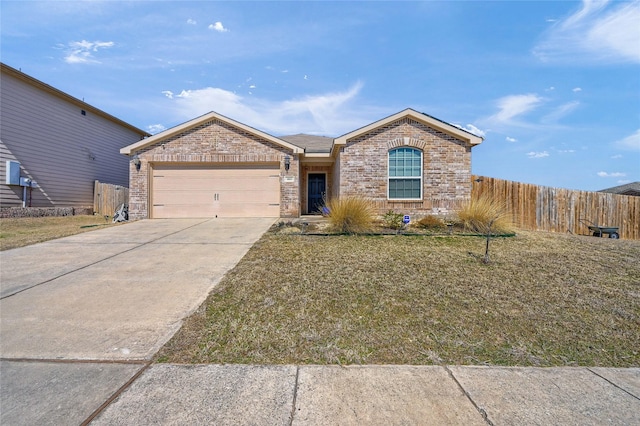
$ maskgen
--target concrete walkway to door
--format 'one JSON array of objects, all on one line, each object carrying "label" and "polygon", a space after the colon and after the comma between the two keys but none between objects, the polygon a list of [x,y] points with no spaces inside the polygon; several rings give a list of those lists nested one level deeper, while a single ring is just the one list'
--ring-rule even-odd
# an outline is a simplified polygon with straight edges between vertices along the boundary
[{"label": "concrete walkway to door", "polygon": [[[0,356],[2,360],[2,421],[8,424],[67,424],[80,423],[96,409],[95,402],[102,402],[136,373],[179,328],[183,319],[195,310],[229,269],[233,268],[255,242],[274,222],[273,218],[220,219],[145,220],[81,234],[0,253]],[[71,388],[84,398],[64,398]],[[87,402],[86,410],[77,407],[79,400]],[[36,411],[32,410],[40,394],[41,400]],[[67,417],[72,412],[79,413],[76,419]],[[57,419],[56,413],[66,415]]]}]

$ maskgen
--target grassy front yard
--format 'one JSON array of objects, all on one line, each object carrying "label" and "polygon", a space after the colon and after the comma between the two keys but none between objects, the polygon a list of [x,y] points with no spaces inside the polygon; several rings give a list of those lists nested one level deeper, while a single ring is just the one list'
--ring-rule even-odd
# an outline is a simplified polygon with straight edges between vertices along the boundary
[{"label": "grassy front yard", "polygon": [[157,355],[159,361],[184,363],[337,364],[477,364],[542,366],[640,366],[640,242],[520,231],[516,237],[495,239],[491,246],[491,264],[485,265],[478,260],[484,252],[484,239],[476,237],[452,236],[428,237],[388,236],[305,236],[268,233],[256,244],[234,270],[229,273],[194,315],[186,320],[181,330]]},{"label": "grassy front yard", "polygon": [[0,219],[0,251],[24,246],[76,234],[82,232],[98,229],[105,226],[111,226],[111,221],[107,222],[102,216],[89,216],[77,215],[79,216],[20,218],[4,218]]}]

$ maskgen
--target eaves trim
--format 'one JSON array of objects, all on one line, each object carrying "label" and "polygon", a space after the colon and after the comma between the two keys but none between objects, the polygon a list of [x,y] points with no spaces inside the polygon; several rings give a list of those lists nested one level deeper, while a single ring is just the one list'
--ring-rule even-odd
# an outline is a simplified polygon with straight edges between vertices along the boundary
[{"label": "eaves trim", "polygon": [[196,118],[163,131],[157,134],[125,147],[120,150],[120,154],[129,155],[132,153],[171,137],[177,134],[188,131],[188,130],[213,119],[217,119],[245,131],[269,141],[275,144],[291,150],[295,154],[300,154],[304,153],[304,149],[278,138],[254,128],[212,111],[202,116]]},{"label": "eaves trim", "polygon": [[403,118],[409,117],[466,142],[473,146],[482,143],[483,138],[426,114],[418,112],[410,108],[404,110],[363,127],[336,138],[332,149],[332,153],[341,146],[346,145],[348,140],[352,139],[358,136],[369,132]]}]

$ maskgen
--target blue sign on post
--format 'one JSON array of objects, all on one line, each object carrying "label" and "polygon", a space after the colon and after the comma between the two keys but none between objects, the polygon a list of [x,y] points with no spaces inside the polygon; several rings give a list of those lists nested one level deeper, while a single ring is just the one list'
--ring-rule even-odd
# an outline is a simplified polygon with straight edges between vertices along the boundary
[{"label": "blue sign on post", "polygon": [[410,216],[408,215],[404,215],[403,219],[403,223],[406,224],[408,224],[410,221]]}]

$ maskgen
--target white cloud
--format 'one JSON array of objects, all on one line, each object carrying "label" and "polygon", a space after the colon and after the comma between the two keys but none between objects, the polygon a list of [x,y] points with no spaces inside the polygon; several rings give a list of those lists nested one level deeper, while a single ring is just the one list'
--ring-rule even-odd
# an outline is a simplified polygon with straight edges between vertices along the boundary
[{"label": "white cloud", "polygon": [[485,131],[480,129],[472,124],[467,124],[466,128],[459,124],[451,123],[454,126],[473,134],[484,138],[486,134],[486,132]]},{"label": "white cloud", "polygon": [[72,64],[83,63],[100,63],[94,58],[93,53],[98,51],[98,49],[113,47],[115,43],[111,41],[107,42],[97,41],[91,42],[84,40],[80,41],[74,41],[67,44],[66,51],[66,55],[64,58],[65,62]]},{"label": "white cloud", "polygon": [[614,172],[610,173],[602,171],[600,172],[599,172],[596,174],[600,177],[622,177],[626,176],[626,174],[621,172]]},{"label": "white cloud", "polygon": [[623,150],[640,151],[640,128],[637,131],[630,135],[620,140],[616,141],[613,145],[617,148]]},{"label": "white cloud", "polygon": [[172,91],[167,90],[165,91],[160,92],[165,95],[168,98],[172,100],[174,95]]},{"label": "white cloud", "polygon": [[621,185],[628,184],[626,183],[631,183],[631,180],[625,179],[621,180],[618,180],[617,183]]},{"label": "white cloud", "polygon": [[533,110],[539,106],[544,99],[535,94],[524,94],[522,95],[511,95],[498,99],[497,104],[500,111],[491,117],[492,120],[504,123],[510,122],[514,118]]},{"label": "white cloud", "polygon": [[212,24],[211,23],[208,27],[208,29],[217,31],[218,32],[228,32],[229,30],[223,26],[223,24],[219,21]]},{"label": "white cloud", "polygon": [[619,159],[623,158],[623,155],[619,154],[615,155],[614,155],[609,158],[613,159]]},{"label": "white cloud", "polygon": [[572,101],[559,106],[555,108],[552,112],[548,114],[543,117],[542,121],[547,123],[550,122],[556,122],[562,118],[569,114],[577,108],[581,103],[577,101]]},{"label": "white cloud", "polygon": [[625,59],[636,63],[640,63],[640,46],[638,42],[640,38],[640,2],[635,1],[621,7],[605,16],[594,25],[589,33],[588,42],[592,43],[603,51],[610,49]]},{"label": "white cloud", "polygon": [[564,150],[558,150],[558,153],[575,153],[576,151],[572,149],[568,149]]},{"label": "white cloud", "polygon": [[163,131],[166,129],[164,125],[160,124],[153,124],[148,126],[147,127],[147,131],[152,134],[155,134]]},{"label": "white cloud", "polygon": [[516,142],[517,142],[517,139],[512,137],[506,137],[505,139],[506,141],[511,143]]},{"label": "white cloud", "polygon": [[463,128],[465,130],[477,136],[484,137],[485,137],[486,133],[486,132],[471,124],[467,124],[467,126]]},{"label": "white cloud", "polygon": [[197,25],[197,21],[190,18],[186,20],[187,24],[192,25]]},{"label": "white cloud", "polygon": [[532,152],[534,151],[527,153],[527,156],[530,158],[542,158],[550,156],[548,155],[550,154],[546,151],[538,152]]},{"label": "white cloud", "polygon": [[214,111],[238,121],[248,123],[259,129],[275,135],[295,134],[301,132],[337,136],[379,118],[377,110],[372,118],[371,110],[363,109],[354,114],[349,105],[357,96],[364,85],[357,82],[345,91],[308,96],[277,102],[255,97],[243,97],[235,93],[219,88],[210,87],[192,90],[183,90],[180,94],[172,96],[172,115],[187,120]]},{"label": "white cloud", "polygon": [[586,61],[596,63],[626,62],[640,63],[640,24],[640,0],[635,0],[628,2],[611,2],[607,0],[583,0],[582,8],[571,16],[553,25],[533,51],[542,61],[560,61],[574,63],[578,61]]},{"label": "white cloud", "polygon": [[579,87],[575,87],[575,88],[571,90],[575,93],[581,92],[583,89]]}]

